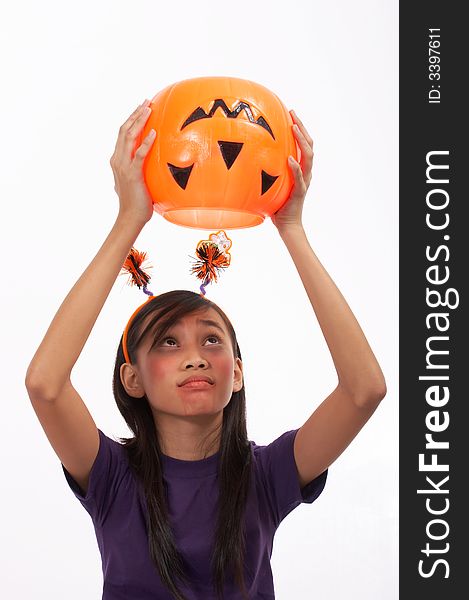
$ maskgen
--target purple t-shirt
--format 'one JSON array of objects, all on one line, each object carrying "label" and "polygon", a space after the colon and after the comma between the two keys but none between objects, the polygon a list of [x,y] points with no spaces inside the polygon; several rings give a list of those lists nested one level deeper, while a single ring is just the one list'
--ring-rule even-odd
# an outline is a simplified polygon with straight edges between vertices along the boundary
[{"label": "purple t-shirt", "polygon": [[[150,556],[145,523],[146,502],[140,503],[137,482],[130,468],[123,445],[107,436],[98,428],[100,442],[99,451],[91,470],[87,495],[83,496],[78,485],[62,464],[65,477],[72,491],[91,516],[101,556],[104,582],[102,600],[173,600],[173,596],[162,582]],[[301,503],[313,503],[322,491],[327,477],[327,470],[300,490],[293,448],[294,439],[298,428],[284,433],[268,445],[260,446],[251,441],[253,484],[248,495],[246,542],[245,580],[248,597],[253,600],[273,600],[275,596],[270,560],[275,532],[281,521]],[[180,589],[189,600],[216,600],[216,595],[211,585],[210,561],[216,518],[216,501],[218,497],[217,453],[205,459],[193,461],[182,460],[163,455],[163,477],[168,487],[169,515],[177,546],[191,568],[188,574],[192,583],[190,589],[181,585]],[[225,600],[237,600],[243,598],[240,591],[229,575],[224,590]]]}]

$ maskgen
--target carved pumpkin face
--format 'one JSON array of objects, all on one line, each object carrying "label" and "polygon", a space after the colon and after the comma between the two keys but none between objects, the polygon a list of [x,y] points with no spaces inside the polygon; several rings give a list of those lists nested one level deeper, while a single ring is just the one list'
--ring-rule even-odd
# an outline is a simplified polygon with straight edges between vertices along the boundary
[{"label": "carved pumpkin face", "polygon": [[154,202],[154,209],[171,222],[188,227],[203,229],[227,229],[251,227],[261,223],[280,208],[289,196],[293,182],[287,159],[290,154],[298,158],[297,147],[291,128],[293,122],[287,109],[276,95],[257,83],[237,78],[221,77],[204,77],[181,81],[166,88],[155,96],[150,105],[152,112],[142,133],[142,139],[152,127],[158,133],[143,166],[145,181]]}]

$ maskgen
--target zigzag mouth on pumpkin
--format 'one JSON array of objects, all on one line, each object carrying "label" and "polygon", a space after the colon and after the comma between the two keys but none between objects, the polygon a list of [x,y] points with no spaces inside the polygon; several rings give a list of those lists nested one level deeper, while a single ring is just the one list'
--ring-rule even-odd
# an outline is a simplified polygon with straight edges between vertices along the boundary
[{"label": "zigzag mouth on pumpkin", "polygon": [[191,114],[182,125],[181,130],[191,123],[198,120],[206,118],[212,118],[216,110],[220,107],[228,118],[236,118],[242,110],[244,110],[250,122],[257,124],[267,130],[275,141],[275,137],[270,127],[265,118],[261,116],[256,120],[253,115],[250,105],[244,101],[240,101],[233,110],[230,110],[223,99],[216,99],[208,114],[200,106],[196,109]]}]

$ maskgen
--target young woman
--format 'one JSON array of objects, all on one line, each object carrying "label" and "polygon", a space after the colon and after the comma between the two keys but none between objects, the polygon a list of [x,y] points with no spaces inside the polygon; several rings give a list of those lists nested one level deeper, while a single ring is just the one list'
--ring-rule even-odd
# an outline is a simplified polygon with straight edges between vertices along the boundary
[{"label": "young woman", "polygon": [[131,316],[116,353],[113,388],[116,403],[134,437],[116,442],[98,429],[69,377],[135,239],[154,213],[141,168],[156,135],[148,135],[135,152],[137,140],[150,113],[147,100],[121,126],[111,164],[120,205],[117,220],[97,255],[64,299],[29,367],[25,381],[31,401],[47,437],[61,461],[68,484],[92,518],[103,562],[103,600],[195,599],[274,599],[274,589],[270,561],[274,534],[283,518],[302,502],[311,503],[322,493],[328,468],[345,449],[374,412],[386,392],[384,376],[353,313],[309,245],[302,223],[302,208],[311,177],[314,144],[301,122],[292,111],[294,134],[301,150],[301,163],[289,161],[295,180],[290,197],[272,219],[299,273],[332,356],[338,379],[337,385],[300,428],[286,432],[265,447],[247,439],[245,395],[242,358],[234,329],[226,315],[216,304],[198,294],[180,289],[153,297]]}]

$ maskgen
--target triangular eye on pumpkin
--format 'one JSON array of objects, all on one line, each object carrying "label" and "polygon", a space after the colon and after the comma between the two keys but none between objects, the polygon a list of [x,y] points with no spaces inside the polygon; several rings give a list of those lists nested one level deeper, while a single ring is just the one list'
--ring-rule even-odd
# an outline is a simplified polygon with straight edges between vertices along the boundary
[{"label": "triangular eye on pumpkin", "polygon": [[262,171],[262,182],[261,195],[265,194],[271,187],[274,183],[278,177],[279,176],[272,176],[267,173],[263,170]]},{"label": "triangular eye on pumpkin", "polygon": [[236,78],[220,77],[202,77],[182,81],[169,86],[157,94],[150,103],[151,113],[142,132],[144,137],[152,127],[157,133],[156,139],[146,157],[143,168],[145,180],[156,210],[169,221],[180,225],[202,229],[231,229],[251,227],[262,223],[266,216],[271,216],[286,202],[293,185],[293,176],[288,163],[288,155],[299,158],[295,139],[291,130],[293,122],[289,112],[279,98],[268,89],[254,82]]},{"label": "triangular eye on pumpkin", "polygon": [[188,167],[178,167],[169,163],[168,162],[168,166],[175,180],[179,186],[183,189],[185,189],[192,169],[194,165],[193,164]]}]

